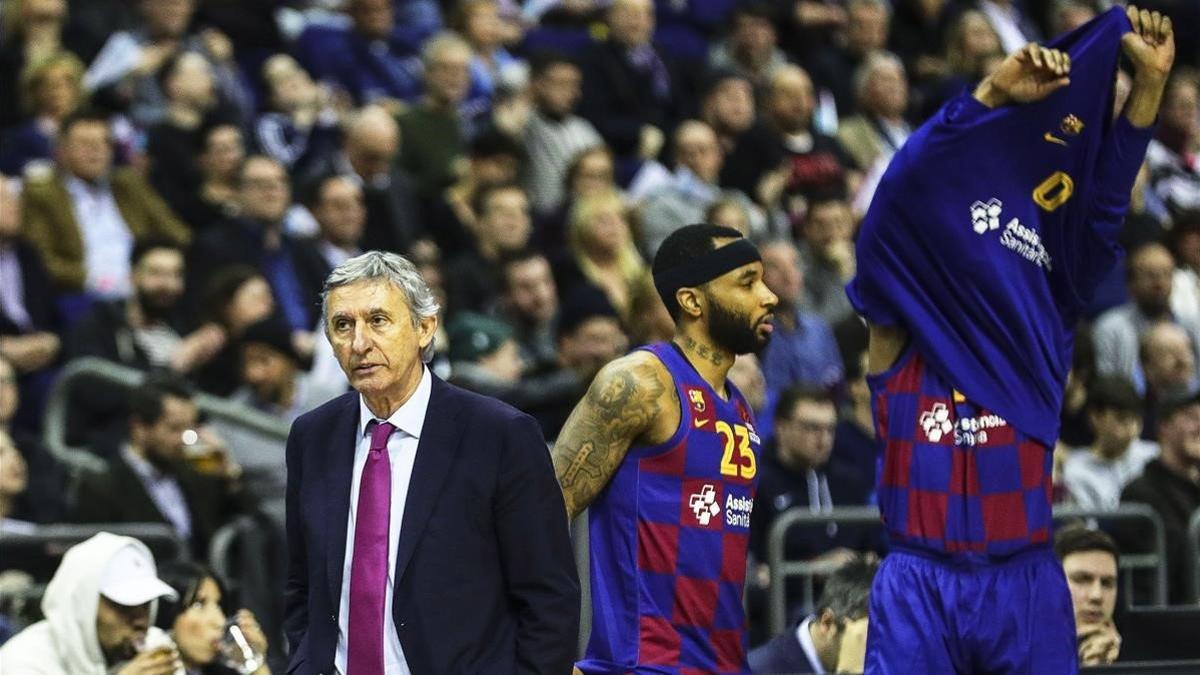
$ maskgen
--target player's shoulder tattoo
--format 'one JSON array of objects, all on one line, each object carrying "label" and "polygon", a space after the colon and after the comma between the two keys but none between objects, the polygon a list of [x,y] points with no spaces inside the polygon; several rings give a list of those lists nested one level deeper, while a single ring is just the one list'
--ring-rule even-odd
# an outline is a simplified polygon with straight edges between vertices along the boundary
[{"label": "player's shoulder tattoo", "polygon": [[635,352],[608,364],[596,375],[584,398],[574,409],[557,439],[552,454],[556,471],[570,513],[573,517],[586,506],[604,486],[632,444],[652,427],[675,396],[671,378],[664,365],[654,355],[644,352]]},{"label": "player's shoulder tattoo", "polygon": [[650,414],[657,413],[662,404],[661,398],[669,391],[673,393],[670,375],[660,360],[652,354],[645,352],[635,352],[608,364],[598,373],[587,395],[588,400],[597,410],[611,413],[617,423],[636,426]]}]

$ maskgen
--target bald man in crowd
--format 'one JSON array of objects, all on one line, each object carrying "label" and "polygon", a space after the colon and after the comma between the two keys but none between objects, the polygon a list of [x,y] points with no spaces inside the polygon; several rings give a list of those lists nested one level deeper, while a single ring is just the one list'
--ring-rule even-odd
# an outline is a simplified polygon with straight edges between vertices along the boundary
[{"label": "bald man in crowd", "polygon": [[804,218],[808,198],[852,193],[862,179],[857,165],[838,139],[822,132],[814,124],[816,96],[811,78],[802,67],[789,64],[778,69],[769,82],[764,109],[767,128],[774,134],[778,150],[777,169],[755,180],[758,195],[766,204],[773,205],[782,197],[778,205],[796,221]]},{"label": "bald man in crowd", "polygon": [[649,259],[669,234],[683,226],[703,221],[707,208],[720,199],[730,198],[740,203],[751,216],[751,230],[760,235],[764,228],[764,218],[757,208],[744,193],[734,190],[723,190],[718,183],[725,156],[717,135],[709,124],[694,119],[680,123],[673,136],[674,155],[676,163],[672,176],[663,184],[649,193],[641,210],[641,246]]},{"label": "bald man in crowd", "polygon": [[340,148],[323,162],[319,162],[299,181],[309,194],[320,188],[327,176],[337,174],[359,182],[366,211],[366,220],[358,247],[363,250],[384,250],[405,253],[423,233],[415,206],[413,180],[400,170],[395,161],[401,146],[401,135],[395,119],[381,106],[366,106],[348,118]]},{"label": "bald man in crowd", "polygon": [[1157,440],[1157,410],[1160,403],[1195,392],[1200,384],[1193,338],[1181,325],[1164,321],[1152,325],[1142,336],[1139,342],[1139,356],[1140,370],[1144,379],[1146,409],[1143,424],[1142,438],[1149,440]]},{"label": "bald man in crowd", "polygon": [[1142,393],[1146,391],[1146,376],[1139,362],[1140,343],[1146,332],[1157,323],[1164,322],[1176,324],[1189,334],[1194,356],[1196,347],[1200,342],[1200,325],[1187,317],[1176,316],[1170,306],[1175,261],[1169,249],[1161,243],[1151,242],[1129,251],[1126,260],[1126,272],[1130,301],[1107,311],[1096,319],[1093,335],[1096,348],[1097,367],[1100,373],[1126,376],[1132,380]]}]

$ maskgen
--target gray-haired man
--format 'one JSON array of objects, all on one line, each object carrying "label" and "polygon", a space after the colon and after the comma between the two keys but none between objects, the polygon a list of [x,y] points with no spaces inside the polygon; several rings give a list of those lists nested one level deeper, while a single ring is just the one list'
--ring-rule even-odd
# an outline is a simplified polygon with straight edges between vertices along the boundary
[{"label": "gray-haired man", "polygon": [[327,278],[322,298],[325,332],[354,390],[296,419],[287,444],[287,522],[289,557],[284,625],[291,648],[289,672],[365,675],[418,672],[568,672],[574,655],[579,619],[579,589],[562,498],[540,430],[534,419],[504,404],[442,382],[424,365],[432,355],[439,306],[415,267],[402,256],[372,251],[340,264]]}]

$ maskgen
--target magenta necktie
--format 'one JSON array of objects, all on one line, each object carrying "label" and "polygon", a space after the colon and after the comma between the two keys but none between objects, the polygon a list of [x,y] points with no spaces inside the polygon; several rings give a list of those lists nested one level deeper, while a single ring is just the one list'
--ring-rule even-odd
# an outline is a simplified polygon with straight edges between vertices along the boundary
[{"label": "magenta necktie", "polygon": [[391,488],[390,462],[387,450],[388,439],[396,428],[389,423],[372,421],[370,450],[362,471],[357,503],[349,597],[348,650],[347,675],[384,675],[384,646],[385,604],[388,579],[389,529]]}]

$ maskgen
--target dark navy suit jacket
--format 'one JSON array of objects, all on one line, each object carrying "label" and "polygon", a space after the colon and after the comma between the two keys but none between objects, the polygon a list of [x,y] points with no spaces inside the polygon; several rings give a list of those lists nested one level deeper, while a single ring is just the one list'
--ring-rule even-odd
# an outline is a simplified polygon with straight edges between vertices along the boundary
[{"label": "dark navy suit jacket", "polygon": [[755,675],[804,675],[816,672],[813,664],[809,661],[796,636],[797,624],[792,624],[781,634],[776,636],[766,643],[750,651],[748,660],[751,671]]},{"label": "dark navy suit jacket", "polygon": [[[496,400],[462,390],[434,377],[425,422],[418,445],[398,543],[392,613],[407,663],[413,673],[570,673],[577,646],[580,605],[579,588],[564,503],[542,435],[534,419]],[[287,673],[333,673],[342,578],[353,463],[359,419],[359,395],[352,391],[296,419],[287,442],[287,523],[289,562],[285,600],[285,630],[291,648]]]}]

